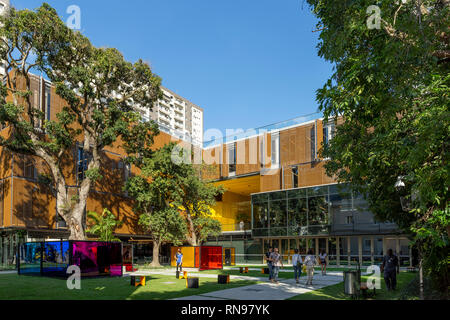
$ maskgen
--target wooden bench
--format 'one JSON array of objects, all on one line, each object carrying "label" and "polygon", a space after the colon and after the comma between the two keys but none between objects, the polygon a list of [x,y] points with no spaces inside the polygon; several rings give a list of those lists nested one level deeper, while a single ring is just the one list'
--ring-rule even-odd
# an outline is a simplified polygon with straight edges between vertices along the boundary
[{"label": "wooden bench", "polygon": [[407,272],[416,272],[416,268],[411,266],[407,267]]},{"label": "wooden bench", "polygon": [[240,267],[240,273],[248,273],[249,272],[249,268],[247,267]]}]

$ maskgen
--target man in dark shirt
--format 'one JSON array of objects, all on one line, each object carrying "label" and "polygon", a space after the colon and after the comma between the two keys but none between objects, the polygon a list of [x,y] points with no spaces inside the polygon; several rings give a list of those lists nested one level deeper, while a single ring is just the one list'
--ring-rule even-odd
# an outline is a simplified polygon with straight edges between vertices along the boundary
[{"label": "man in dark shirt", "polygon": [[384,256],[383,261],[381,267],[382,271],[384,271],[384,277],[386,285],[388,291],[397,289],[396,288],[396,275],[399,271],[399,265],[397,256],[393,254],[393,250],[389,248],[388,253],[388,255]]},{"label": "man in dark shirt", "polygon": [[272,247],[269,247],[268,251],[265,255],[269,271],[269,281],[273,280],[272,279],[273,271],[273,264],[271,259],[270,256],[272,252]]}]

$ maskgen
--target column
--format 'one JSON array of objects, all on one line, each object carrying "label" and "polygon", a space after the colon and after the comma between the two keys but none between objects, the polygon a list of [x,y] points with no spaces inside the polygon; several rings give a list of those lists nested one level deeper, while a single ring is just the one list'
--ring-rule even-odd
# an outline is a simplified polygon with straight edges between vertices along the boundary
[{"label": "column", "polygon": [[358,259],[361,266],[363,262],[362,241],[362,236],[359,236],[358,239]]},{"label": "column", "polygon": [[306,255],[308,253],[309,247],[309,238],[305,238],[306,240]]},{"label": "column", "polygon": [[387,254],[386,241],[386,237],[383,237],[382,240],[383,244],[382,242],[383,253],[383,256]]},{"label": "column", "polygon": [[400,254],[400,238],[398,237],[396,237],[396,255],[399,256]]},{"label": "column", "polygon": [[371,264],[374,265],[374,238],[372,235],[371,240]]},{"label": "column", "polygon": [[336,263],[339,268],[340,266],[340,238],[338,237],[336,237]]},{"label": "column", "polygon": [[348,266],[351,266],[351,237],[348,236],[347,239],[347,258]]},{"label": "column", "polygon": [[329,263],[329,238],[326,238],[326,255],[327,253],[326,260],[328,266]]}]

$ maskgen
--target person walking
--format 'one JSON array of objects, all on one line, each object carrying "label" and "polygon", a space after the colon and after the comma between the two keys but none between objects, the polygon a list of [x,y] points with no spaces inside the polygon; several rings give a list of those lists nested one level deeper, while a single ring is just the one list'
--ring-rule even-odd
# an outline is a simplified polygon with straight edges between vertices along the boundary
[{"label": "person walking", "polygon": [[381,271],[385,272],[384,273],[384,277],[386,285],[388,291],[395,290],[396,290],[396,274],[399,273],[399,265],[397,256],[393,254],[393,250],[389,249],[387,255],[383,257],[383,261],[381,267]]},{"label": "person walking", "polygon": [[269,271],[269,281],[273,280],[272,279],[273,269],[273,265],[270,256],[272,253],[272,247],[269,247],[268,250],[265,255],[266,260]]},{"label": "person walking", "polygon": [[272,268],[273,269],[271,282],[279,284],[278,283],[278,275],[280,267],[283,267],[283,264],[281,260],[281,256],[278,252],[278,248],[275,247],[273,251],[270,256],[270,258],[272,262],[273,265]]},{"label": "person walking", "polygon": [[299,281],[300,275],[301,277],[303,263],[301,255],[299,253],[299,249],[295,249],[294,251],[294,255],[292,257],[292,261],[294,272],[294,277],[298,285]]},{"label": "person walking", "polygon": [[183,255],[180,248],[179,247],[175,256],[177,268],[177,273],[178,271],[179,266],[180,268],[180,272],[182,272],[182,265],[183,259]]},{"label": "person walking", "polygon": [[315,266],[317,262],[312,249],[309,249],[306,257],[305,258],[304,263],[306,266],[307,276],[307,280],[306,285],[312,285],[312,283],[314,272],[314,266]]},{"label": "person walking", "polygon": [[319,253],[319,258],[321,266],[322,275],[326,275],[327,262],[326,257],[327,259],[327,253],[322,248],[320,255]]}]

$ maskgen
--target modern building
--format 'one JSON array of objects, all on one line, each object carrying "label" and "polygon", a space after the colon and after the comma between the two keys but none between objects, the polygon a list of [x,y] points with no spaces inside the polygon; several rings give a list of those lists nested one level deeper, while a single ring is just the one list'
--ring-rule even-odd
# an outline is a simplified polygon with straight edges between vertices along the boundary
[{"label": "modern building", "polygon": [[328,253],[330,262],[339,265],[349,265],[353,263],[371,264],[381,260],[389,247],[400,256],[403,265],[412,263],[412,257],[409,241],[394,223],[377,222],[368,208],[367,202],[361,195],[353,194],[346,185],[338,185],[334,178],[326,175],[324,167],[327,159],[320,158],[319,151],[323,144],[327,144],[333,137],[337,123],[325,123],[319,114],[312,114],[249,131],[233,137],[205,142],[203,154],[204,160],[214,166],[215,172],[206,177],[218,185],[223,185],[227,190],[217,202],[214,215],[223,223],[223,232],[220,236],[208,239],[207,245],[221,245],[227,248],[235,248],[236,260],[241,263],[263,263],[263,254],[269,246],[278,247],[285,260],[289,260],[295,248],[299,248],[303,254],[311,247],[317,255],[322,249]]},{"label": "modern building", "polygon": [[141,110],[144,119],[156,121],[160,125],[160,130],[164,132],[180,139],[191,143],[196,146],[201,147],[203,143],[203,109],[177,94],[167,88],[161,87],[163,96],[155,105],[152,111],[147,110]]},{"label": "modern building", "polygon": [[[350,193],[346,185],[338,185],[334,178],[326,175],[324,165],[327,160],[320,158],[319,151],[323,143],[327,143],[333,138],[335,127],[340,123],[325,123],[319,114],[312,114],[238,134],[225,140],[207,141],[203,143],[202,154],[203,161],[213,167],[202,177],[217,185],[223,185],[227,191],[218,199],[212,213],[222,223],[223,231],[219,237],[211,237],[206,244],[217,244],[233,250],[237,263],[262,263],[265,250],[270,246],[278,247],[285,260],[289,261],[295,247],[304,253],[310,248],[327,251],[332,262],[341,265],[357,261],[368,263],[379,261],[388,248],[392,248],[400,257],[403,264],[411,264],[413,258],[407,237],[392,223],[376,222],[365,201],[360,195]],[[15,153],[0,147],[0,264],[11,264],[14,260],[14,251],[20,241],[43,239],[66,239],[68,234],[64,221],[59,217],[55,199],[51,189],[39,177],[49,171],[42,159]],[[102,175],[108,181],[102,180],[93,187],[87,202],[86,211],[101,212],[106,207],[125,223],[116,231],[116,236],[124,241],[141,244],[135,248],[137,255],[151,256],[151,239],[140,229],[132,209],[132,200],[120,188],[128,177],[136,172],[136,168],[125,165],[124,159],[126,153],[118,142],[102,151]],[[54,119],[66,104],[56,93],[51,83],[38,76],[31,75],[31,87],[33,107],[43,111],[47,119]],[[160,108],[150,116],[162,122],[162,106],[167,105],[180,110],[180,119],[185,119],[182,125],[175,127],[175,116],[170,120],[175,130],[199,130],[202,126],[202,110],[195,107],[190,108],[189,102],[166,90],[165,95],[167,101],[157,103]],[[67,183],[74,191],[84,178],[86,156],[77,143],[68,154],[64,171]],[[170,128],[155,139],[155,149],[173,141],[182,141],[181,136],[174,136]],[[9,127],[3,127],[0,134],[5,137],[10,134]],[[169,256],[164,257],[164,247],[162,262],[168,262]]]}]

